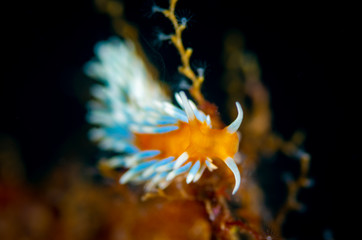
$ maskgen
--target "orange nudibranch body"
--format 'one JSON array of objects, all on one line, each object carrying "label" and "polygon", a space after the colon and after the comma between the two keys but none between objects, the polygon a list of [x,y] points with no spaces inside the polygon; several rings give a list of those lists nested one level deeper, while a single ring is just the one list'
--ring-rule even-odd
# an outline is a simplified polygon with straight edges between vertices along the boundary
[{"label": "orange nudibranch body", "polygon": [[134,145],[141,150],[158,150],[161,152],[157,157],[164,158],[172,156],[180,156],[182,153],[187,152],[189,157],[186,163],[190,161],[194,162],[198,160],[204,162],[207,158],[224,160],[229,157],[233,157],[238,150],[239,140],[237,133],[230,133],[227,128],[221,129],[213,129],[204,122],[201,122],[195,118],[187,123],[179,121],[177,130],[161,134],[157,133],[147,134],[135,133]]},{"label": "orange nudibranch body", "polygon": [[90,111],[87,117],[88,121],[95,125],[89,133],[92,140],[97,141],[100,147],[105,150],[114,152],[114,156],[106,160],[108,166],[113,168],[122,167],[128,168],[127,172],[122,175],[119,181],[123,184],[130,182],[145,182],[145,189],[150,192],[156,188],[164,189],[177,176],[181,175],[186,176],[186,182],[189,183],[198,181],[206,168],[211,172],[218,167],[212,163],[212,159],[221,159],[234,174],[235,182],[233,193],[239,188],[241,180],[238,167],[233,158],[237,152],[239,140],[237,133],[243,118],[243,112],[240,104],[236,102],[238,116],[232,123],[223,129],[213,129],[210,116],[199,110],[183,91],[174,94],[180,108],[171,103],[158,85],[153,82],[142,62],[131,43],[125,43],[118,39],[114,39],[98,44],[96,48],[96,53],[98,60],[91,61],[86,67],[86,73],[90,76],[99,79],[101,83],[93,86],[91,92],[96,99],[89,104]]},{"label": "orange nudibranch body", "polygon": [[[229,168],[233,172],[235,179],[235,185],[233,191],[233,195],[237,191],[241,183],[240,172],[233,158],[238,150],[239,138],[236,132],[240,126],[243,118],[243,112],[240,104],[236,102],[238,113],[237,118],[228,126],[222,129],[212,129],[210,121],[206,120],[202,121],[196,117],[195,112],[200,114],[194,106],[195,111],[186,96],[185,92],[180,92],[180,94],[176,95],[185,112],[187,117],[187,121],[178,121],[175,130],[163,133],[134,133],[134,144],[140,151],[154,150],[158,151],[157,158],[165,158],[166,163],[168,158],[177,158],[173,163],[172,171],[166,176],[166,183],[177,175],[187,170],[192,164],[192,167],[187,176],[186,182],[197,181],[202,174],[206,166],[211,171],[217,168],[212,162],[212,159],[221,159]],[[125,182],[132,173],[123,177],[121,182]],[[144,163],[140,168],[145,166],[148,167],[148,163]],[[136,172],[140,170],[136,167],[133,172]],[[153,159],[148,159],[152,165]],[[153,169],[151,167],[150,173]]]}]

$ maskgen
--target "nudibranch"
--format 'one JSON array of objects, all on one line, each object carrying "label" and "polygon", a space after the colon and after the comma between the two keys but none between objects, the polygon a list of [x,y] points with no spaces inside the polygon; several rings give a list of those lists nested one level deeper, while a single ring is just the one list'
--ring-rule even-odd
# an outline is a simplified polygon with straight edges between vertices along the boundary
[{"label": "nudibranch", "polygon": [[121,167],[128,168],[127,172],[120,177],[120,183],[136,182],[144,182],[146,191],[150,191],[156,188],[165,189],[177,175],[184,176],[187,183],[196,182],[200,179],[206,168],[210,171],[217,169],[212,159],[222,159],[231,170],[235,178],[234,194],[240,186],[240,173],[233,157],[238,153],[239,138],[237,132],[243,118],[243,112],[240,104],[236,102],[238,113],[236,120],[223,129],[213,129],[210,117],[196,107],[195,103],[187,97],[186,93],[182,91],[175,94],[175,99],[180,107],[175,106],[157,83],[152,79],[140,57],[136,53],[132,43],[115,38],[99,43],[95,48],[97,59],[88,63],[85,68],[86,73],[102,82],[102,84],[92,86],[91,93],[95,99],[89,102],[88,121],[96,126],[90,130],[90,138],[98,143],[101,148],[115,153],[113,157],[107,160],[107,165],[113,168]]}]

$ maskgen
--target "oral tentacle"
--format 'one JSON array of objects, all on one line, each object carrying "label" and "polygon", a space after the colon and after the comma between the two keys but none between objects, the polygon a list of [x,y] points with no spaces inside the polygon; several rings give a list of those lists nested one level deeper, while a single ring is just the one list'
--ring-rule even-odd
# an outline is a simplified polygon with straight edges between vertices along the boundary
[{"label": "oral tentacle", "polygon": [[232,194],[234,195],[239,188],[240,187],[241,179],[239,170],[233,158],[229,157],[224,160],[226,164],[230,169],[233,173],[235,178],[235,185]]},{"label": "oral tentacle", "polygon": [[228,132],[231,133],[235,133],[239,128],[242,122],[243,118],[243,111],[239,102],[236,102],[236,103],[238,114],[237,118],[227,127]]}]

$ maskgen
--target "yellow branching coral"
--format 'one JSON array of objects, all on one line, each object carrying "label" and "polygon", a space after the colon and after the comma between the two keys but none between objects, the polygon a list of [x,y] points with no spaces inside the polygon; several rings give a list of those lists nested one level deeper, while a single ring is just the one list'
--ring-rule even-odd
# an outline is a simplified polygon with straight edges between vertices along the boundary
[{"label": "yellow branching coral", "polygon": [[161,12],[164,16],[170,20],[173,26],[175,33],[170,36],[170,39],[176,48],[180,55],[181,59],[182,66],[178,67],[178,71],[192,81],[192,86],[189,91],[192,96],[197,102],[200,105],[204,105],[205,100],[201,92],[201,88],[204,78],[203,71],[199,71],[197,75],[191,68],[190,65],[190,59],[193,51],[190,47],[185,49],[182,39],[182,32],[186,29],[187,23],[187,19],[185,18],[177,19],[175,12],[176,5],[179,0],[170,0],[169,9],[163,9],[156,6],[153,9],[154,12]]}]

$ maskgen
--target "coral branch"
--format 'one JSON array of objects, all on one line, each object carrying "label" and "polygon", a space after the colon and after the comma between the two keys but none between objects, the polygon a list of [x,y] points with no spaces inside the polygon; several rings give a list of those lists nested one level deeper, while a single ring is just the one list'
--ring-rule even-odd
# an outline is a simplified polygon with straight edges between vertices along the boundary
[{"label": "coral branch", "polygon": [[297,180],[287,180],[287,187],[288,193],[286,201],[280,209],[271,225],[274,231],[279,234],[282,232],[282,224],[284,223],[287,213],[293,210],[301,210],[304,206],[297,200],[297,196],[301,188],[305,188],[311,186],[311,180],[307,176],[309,171],[310,163],[310,155],[300,150],[294,152],[300,160],[301,167],[300,168],[300,174]]},{"label": "coral branch", "polygon": [[179,67],[178,70],[181,74],[185,76],[191,80],[193,84],[189,91],[192,96],[197,102],[200,105],[204,105],[206,101],[203,96],[201,92],[201,87],[204,80],[204,75],[202,74],[196,75],[194,71],[190,68],[190,58],[192,54],[193,50],[190,48],[185,49],[182,39],[182,33],[186,28],[186,22],[182,20],[180,24],[175,14],[175,7],[178,0],[170,0],[169,8],[161,11],[164,15],[164,16],[170,20],[173,26],[175,33],[171,37],[171,42],[176,48],[180,55],[181,59],[182,66]]}]

